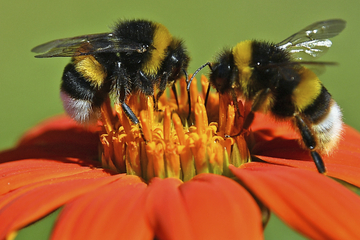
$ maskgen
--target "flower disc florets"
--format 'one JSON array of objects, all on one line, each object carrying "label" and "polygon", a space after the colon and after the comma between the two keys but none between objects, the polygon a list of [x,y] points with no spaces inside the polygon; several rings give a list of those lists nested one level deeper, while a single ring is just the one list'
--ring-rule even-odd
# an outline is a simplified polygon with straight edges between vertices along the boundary
[{"label": "flower disc florets", "polygon": [[[136,125],[129,121],[119,104],[114,104],[115,116],[108,100],[102,109],[103,130],[100,137],[103,149],[101,159],[104,166],[123,173],[140,176],[147,181],[154,177],[164,178],[169,177],[176,177],[186,182],[197,174],[204,173],[213,173],[227,176],[231,176],[228,166],[232,164],[237,166],[250,161],[250,156],[245,139],[249,133],[241,128],[245,113],[243,104],[239,101],[237,110],[232,103],[231,99],[224,96],[219,97],[217,93],[211,93],[206,107],[196,88],[196,81],[193,82],[190,92],[192,111],[191,116],[188,120],[188,103],[185,79],[181,79],[180,86],[179,108],[177,105],[173,95],[168,99],[165,93],[158,101],[158,110],[154,110],[154,102],[152,97],[147,97],[142,94],[138,95],[133,95],[129,98],[127,103],[140,120],[140,124]],[[207,80],[203,76],[202,81],[203,89],[207,89]]]}]

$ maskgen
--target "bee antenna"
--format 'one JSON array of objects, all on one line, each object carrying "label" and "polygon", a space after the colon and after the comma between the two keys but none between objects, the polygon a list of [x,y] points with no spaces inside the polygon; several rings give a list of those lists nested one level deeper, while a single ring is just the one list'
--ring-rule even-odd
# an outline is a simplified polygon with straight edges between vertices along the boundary
[{"label": "bee antenna", "polygon": [[191,83],[194,78],[200,70],[201,70],[207,66],[209,66],[210,70],[212,70],[211,64],[212,63],[208,62],[204,64],[197,69],[194,73],[190,79],[187,83],[188,83],[187,87],[187,91],[189,92]]},{"label": "bee antenna", "polygon": [[185,69],[182,69],[182,70],[184,73],[186,80],[187,83],[188,81],[188,75]]}]

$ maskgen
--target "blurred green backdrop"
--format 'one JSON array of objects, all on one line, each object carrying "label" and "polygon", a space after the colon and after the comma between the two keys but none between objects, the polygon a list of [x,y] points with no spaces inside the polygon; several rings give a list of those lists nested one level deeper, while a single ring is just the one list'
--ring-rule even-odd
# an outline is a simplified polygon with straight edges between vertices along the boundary
[{"label": "blurred green backdrop", "polygon": [[[333,40],[333,48],[320,60],[338,62],[340,66],[330,67],[320,78],[329,91],[342,108],[345,122],[360,130],[358,105],[360,98],[358,75],[360,75],[360,43],[359,19],[360,0],[345,1],[315,0],[288,1],[284,0],[264,1],[257,0],[237,1],[224,0],[220,1],[209,0],[205,1],[188,0],[178,1],[120,0],[116,1],[70,0],[55,1],[41,0],[2,0],[0,6],[0,52],[1,60],[0,83],[0,151],[13,146],[22,133],[43,119],[64,112],[59,97],[59,88],[62,71],[69,59],[65,58],[47,59],[35,59],[30,51],[32,47],[50,40],[86,34],[107,32],[115,20],[141,18],[163,23],[173,35],[184,39],[192,58],[189,72],[193,72],[197,67],[209,60],[225,46],[230,47],[242,40],[251,39],[267,40],[277,42],[282,40],[311,23],[332,18],[341,18],[347,21],[347,29]],[[290,236],[288,231],[272,221],[266,232],[266,239],[293,239],[301,237]],[[23,239],[30,239],[27,232]]]}]

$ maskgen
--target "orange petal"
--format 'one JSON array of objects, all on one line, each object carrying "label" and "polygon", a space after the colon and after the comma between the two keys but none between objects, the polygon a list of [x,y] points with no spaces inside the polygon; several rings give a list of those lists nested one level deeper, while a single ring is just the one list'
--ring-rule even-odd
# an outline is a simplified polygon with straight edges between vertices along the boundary
[{"label": "orange petal", "polygon": [[0,153],[0,163],[26,159],[59,159],[68,161],[71,158],[81,158],[82,162],[87,161],[90,165],[99,166],[99,162],[92,160],[97,158],[98,154],[98,149],[99,139],[98,134],[94,132],[94,127],[85,131],[83,127],[79,126],[72,120],[68,117],[55,117],[44,122],[33,128],[25,134],[19,144],[16,148],[7,150]]},{"label": "orange petal", "polygon": [[179,192],[179,187],[182,183],[179,179],[171,178],[162,179],[158,178],[153,178],[148,187],[146,201],[146,209],[149,221],[152,227],[155,231],[155,236],[159,239],[194,239],[193,229],[190,222],[188,213],[180,191]]},{"label": "orange petal", "polygon": [[302,233],[312,239],[360,239],[360,198],[337,182],[323,175],[305,170],[263,163],[249,163],[242,165],[242,168],[236,168],[232,166],[230,168],[233,173],[254,195],[288,224],[296,230]]},{"label": "orange petal", "polygon": [[228,178],[213,174],[201,174],[196,176],[191,180],[184,183],[179,188],[190,219],[190,223],[194,231],[196,239],[263,239],[262,223],[260,211],[255,201],[247,191],[240,185],[234,181]]},{"label": "orange petal", "polygon": [[95,179],[104,177],[109,176],[103,169],[96,169],[94,170],[80,173],[56,178],[49,178],[39,181],[34,181],[33,183],[29,184],[23,184],[24,186],[18,188],[0,196],[0,209],[7,205],[8,203],[32,190],[40,187],[46,185],[72,180],[79,179]]},{"label": "orange petal", "polygon": [[[84,128],[84,126],[78,124],[73,120],[69,117],[64,115],[60,115],[46,120],[40,123],[34,127],[24,134],[19,142],[19,145],[25,145],[44,144],[60,142],[65,142],[69,143],[82,144],[86,145],[90,143],[94,144],[94,141],[98,141],[98,136],[96,132],[100,127],[94,126],[88,126]],[[70,134],[74,135],[71,137],[68,135]],[[80,137],[80,141],[78,141]]]},{"label": "orange petal", "polygon": [[327,169],[327,175],[340,179],[360,187],[360,136],[359,132],[348,126],[345,126],[345,132],[343,138],[340,142],[338,147],[331,156],[324,157],[324,161],[326,165]]},{"label": "orange petal", "polygon": [[[359,187],[360,187],[360,179],[359,175],[360,169],[360,134],[355,130],[345,125],[345,131],[337,149],[335,149],[333,154],[329,156],[323,156],[328,175],[343,180]],[[293,139],[286,139],[278,137],[270,140],[258,142],[251,152],[262,160],[271,163],[296,167],[311,170],[315,172],[317,171],[308,151],[300,148],[297,140]]]},{"label": "orange petal", "polygon": [[[42,159],[36,160],[28,159],[30,160],[15,161],[1,164],[0,171],[0,194],[3,194],[23,186],[42,181],[50,179],[54,179],[68,176],[72,176],[76,174],[83,173],[90,171],[94,174],[94,171],[92,167],[86,167],[76,164],[70,162],[66,162],[50,160],[44,160]],[[109,176],[110,174],[100,169],[95,171],[105,176]]]},{"label": "orange petal", "polygon": [[8,162],[17,160],[30,159],[44,159],[57,160],[65,162],[76,162],[79,164],[89,165],[96,166],[100,166],[100,163],[98,161],[94,161],[98,155],[98,147],[84,146],[75,145],[67,144],[57,144],[53,145],[39,146],[35,145],[27,146],[22,146],[17,148],[4,151],[0,153],[0,163]]},{"label": "orange petal", "polygon": [[109,240],[114,239],[153,239],[154,233],[149,224],[146,218],[145,209],[145,203],[144,192],[147,187],[145,183],[141,182],[140,178],[133,176],[127,176],[85,194],[65,205],[58,218],[52,237],[53,240],[60,239],[86,239],[90,240],[105,239]]},{"label": "orange petal", "polygon": [[263,131],[264,135],[269,137],[270,138],[264,140],[270,140],[279,137],[287,139],[293,139],[298,137],[299,135],[294,131],[292,127],[291,122],[288,122],[276,121],[270,114],[256,113],[255,112],[255,116],[250,128],[254,132],[259,132]]},{"label": "orange petal", "polygon": [[[0,235],[0,239],[4,239],[9,234],[43,217],[77,196],[107,184],[119,178],[123,178],[123,175],[115,175],[115,176],[96,178],[87,178],[83,177],[78,179],[70,178],[65,178],[67,181],[61,181],[61,178],[47,180],[47,184],[43,185],[39,183],[40,187],[33,188],[31,185],[21,188],[2,196],[1,203],[8,202],[0,210]],[[7,201],[7,197],[11,198],[11,201]],[[17,192],[21,192],[21,194],[17,194]],[[14,193],[17,196],[14,198]]]}]

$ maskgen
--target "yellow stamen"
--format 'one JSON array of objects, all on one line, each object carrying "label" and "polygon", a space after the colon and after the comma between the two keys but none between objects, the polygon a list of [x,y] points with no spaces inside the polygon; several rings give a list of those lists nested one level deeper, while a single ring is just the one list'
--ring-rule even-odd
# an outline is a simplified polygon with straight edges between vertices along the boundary
[{"label": "yellow stamen", "polygon": [[223,171],[223,154],[224,150],[222,146],[219,144],[215,142],[213,142],[207,147],[207,151],[209,156],[209,163],[213,173],[221,175]]},{"label": "yellow stamen", "polygon": [[179,156],[180,154],[180,159],[181,167],[183,171],[183,177],[184,181],[190,180],[191,178],[195,176],[194,160],[190,148],[188,144],[186,144],[186,139],[182,124],[180,119],[178,115],[175,113],[172,118],[173,120],[174,125],[180,145],[178,148]]},{"label": "yellow stamen", "polygon": [[233,150],[233,151],[231,156],[233,165],[238,167],[247,162],[251,162],[250,153],[248,146],[245,140],[244,135],[238,135],[236,138],[236,143],[238,144],[233,145],[237,147]]},{"label": "yellow stamen", "polygon": [[164,138],[165,142],[169,142],[170,138],[171,126],[171,113],[168,107],[165,108],[164,121],[163,126]]},{"label": "yellow stamen", "polygon": [[115,105],[115,112],[116,112],[119,119],[120,124],[122,125],[123,129],[125,132],[129,142],[134,141],[135,137],[132,132],[131,130],[131,126],[129,121],[127,117],[123,111],[121,105]]},{"label": "yellow stamen", "polygon": [[225,136],[230,136],[232,131],[234,122],[235,116],[234,106],[233,105],[229,105],[227,111],[227,121],[224,131]]},{"label": "yellow stamen", "polygon": [[196,125],[198,135],[201,135],[205,133],[205,127],[207,124],[205,126],[204,122],[204,119],[203,108],[202,108],[200,103],[196,103],[195,106],[195,120],[196,122],[195,127]]},{"label": "yellow stamen", "polygon": [[[206,95],[208,89],[209,83],[207,79],[204,75],[202,75],[200,81],[201,81],[202,91],[203,96],[207,96]],[[211,96],[210,94],[209,98]]]},{"label": "yellow stamen", "polygon": [[126,172],[125,159],[125,151],[126,141],[126,134],[121,133],[123,134],[119,134],[115,137],[114,135],[113,140],[114,159],[114,164],[117,168],[119,172]]},{"label": "yellow stamen", "polygon": [[159,142],[160,143],[154,143],[154,144],[151,149],[151,151],[147,151],[147,153],[152,155],[153,164],[154,168],[154,174],[156,177],[165,178],[165,174],[164,157],[164,153],[163,144]]},{"label": "yellow stamen", "polygon": [[[181,78],[180,85],[180,93],[179,97],[180,107],[181,107],[186,104],[188,100],[187,96],[187,92],[186,90],[187,84],[185,80],[185,78],[183,78],[182,80]],[[194,82],[191,84],[194,85]]]},{"label": "yellow stamen", "polygon": [[127,161],[126,162],[131,169],[131,173],[139,176],[143,175],[141,174],[140,155],[140,148],[139,143],[138,143],[134,141],[132,142],[128,142],[127,145],[127,149],[126,156]]},{"label": "yellow stamen", "polygon": [[230,98],[224,95],[220,95],[219,98],[219,121],[218,119],[219,127],[219,131],[218,135],[224,137],[227,123],[227,114],[228,110],[227,110],[230,103],[229,99]]},{"label": "yellow stamen", "polygon": [[103,125],[106,130],[107,133],[109,133],[113,131],[113,127],[114,119],[110,102],[110,100],[111,99],[107,98],[104,103],[102,107],[101,108],[101,113],[102,117]]},{"label": "yellow stamen", "polygon": [[[187,127],[186,119],[188,114],[188,104],[185,79],[180,82],[179,110],[175,102],[174,95],[169,95],[173,98],[169,100],[163,96],[159,100],[158,106],[160,110],[154,112],[154,103],[152,97],[132,94],[126,102],[139,119],[140,124],[134,125],[125,114],[120,104],[114,106],[116,117],[112,112],[109,100],[102,107],[103,132],[100,137],[103,149],[101,158],[103,166],[120,172],[140,176],[147,182],[154,177],[166,178],[173,177],[186,181],[201,173],[213,173],[231,177],[231,173],[227,167],[231,164],[238,166],[251,160],[245,139],[249,132],[242,129],[242,125],[246,109],[240,101],[238,102],[239,110],[234,106],[232,97],[210,93],[208,104],[215,104],[206,110],[203,98],[198,93],[196,87],[196,80],[194,79],[190,90],[192,106],[192,117],[190,121],[191,127]],[[202,77],[202,86],[207,87],[205,80]],[[210,119],[217,119],[217,122],[209,122]],[[218,116],[214,116],[214,112],[218,112]]]},{"label": "yellow stamen", "polygon": [[180,157],[177,151],[177,148],[175,144],[171,143],[166,147],[165,153],[166,165],[166,169],[167,177],[173,177],[180,178],[180,170],[181,172],[180,163]]},{"label": "yellow stamen", "polygon": [[152,141],[151,124],[151,119],[149,117],[149,112],[145,111],[141,111],[140,116],[140,120],[142,124],[143,127],[142,128],[143,134],[145,139],[150,142]]},{"label": "yellow stamen", "polygon": [[204,134],[198,135],[200,134],[194,133],[190,133],[189,137],[194,141],[189,141],[193,156],[194,156],[195,166],[196,169],[198,174],[201,173],[208,173],[209,171],[207,163],[206,154],[206,135]]}]

